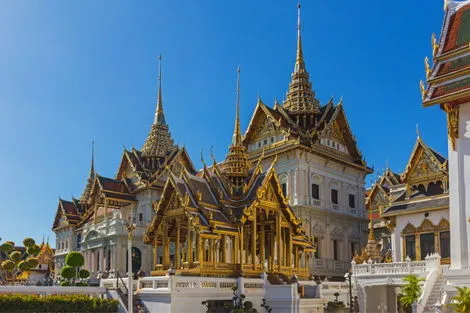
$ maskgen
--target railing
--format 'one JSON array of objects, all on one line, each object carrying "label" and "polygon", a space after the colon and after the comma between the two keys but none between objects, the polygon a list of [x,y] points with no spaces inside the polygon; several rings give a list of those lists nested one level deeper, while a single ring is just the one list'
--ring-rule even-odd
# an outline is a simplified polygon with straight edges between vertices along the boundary
[{"label": "railing", "polygon": [[372,263],[357,265],[353,264],[353,275],[359,276],[378,275],[408,274],[415,273],[426,273],[426,261],[418,261],[412,262],[411,261],[407,262],[379,263]]},{"label": "railing", "polygon": [[[125,294],[128,294],[129,292],[128,288],[122,277],[120,276],[119,272],[117,272],[116,279],[116,288],[119,289],[120,287],[124,287],[125,291],[126,291]],[[121,281],[121,286],[120,284]]]}]

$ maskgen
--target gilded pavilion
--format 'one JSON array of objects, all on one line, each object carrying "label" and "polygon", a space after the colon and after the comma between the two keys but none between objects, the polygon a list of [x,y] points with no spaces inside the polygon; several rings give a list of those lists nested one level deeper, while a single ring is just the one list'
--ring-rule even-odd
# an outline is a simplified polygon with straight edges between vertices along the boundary
[{"label": "gilded pavilion", "polygon": [[295,215],[284,194],[274,167],[276,161],[264,172],[259,162],[253,164],[249,162],[246,148],[242,141],[239,117],[239,70],[238,70],[237,93],[235,125],[232,142],[225,160],[219,164],[213,159],[213,165],[209,167],[205,165],[201,171],[193,173],[184,169],[179,176],[171,172],[155,210],[156,214],[144,237],[145,243],[153,245],[155,268],[151,275],[164,275],[171,271],[181,275],[232,276],[258,277],[264,272],[288,276],[309,277],[308,265],[311,253],[315,251],[312,238],[306,235],[299,218]]}]

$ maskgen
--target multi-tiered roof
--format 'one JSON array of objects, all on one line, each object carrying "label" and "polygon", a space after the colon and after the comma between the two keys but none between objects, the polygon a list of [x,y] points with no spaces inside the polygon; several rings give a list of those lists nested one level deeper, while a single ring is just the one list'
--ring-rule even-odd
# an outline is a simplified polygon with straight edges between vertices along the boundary
[{"label": "multi-tiered roof", "polygon": [[427,56],[425,60],[425,66],[427,86],[421,81],[421,88],[423,103],[425,107],[437,104],[447,113],[448,133],[452,144],[452,148],[456,149],[456,140],[458,137],[459,105],[470,102],[470,0],[460,1],[445,0],[445,17],[439,41],[437,41],[435,35],[432,35],[433,65],[430,67]]},{"label": "multi-tiered roof", "polygon": [[163,189],[166,175],[166,169],[170,168],[179,173],[184,166],[191,172],[195,171],[191,161],[184,148],[177,147],[172,140],[168,125],[165,120],[163,108],[161,56],[158,80],[158,91],[155,115],[149,134],[141,150],[133,148],[130,150],[124,149],[119,168],[115,178],[101,176],[95,171],[94,158],[94,150],[92,150],[92,158],[89,176],[81,198],[70,201],[59,199],[59,204],[53,226],[53,231],[68,226],[76,227],[90,220],[98,221],[109,214],[111,210],[120,208],[136,202],[136,194],[145,189]]}]

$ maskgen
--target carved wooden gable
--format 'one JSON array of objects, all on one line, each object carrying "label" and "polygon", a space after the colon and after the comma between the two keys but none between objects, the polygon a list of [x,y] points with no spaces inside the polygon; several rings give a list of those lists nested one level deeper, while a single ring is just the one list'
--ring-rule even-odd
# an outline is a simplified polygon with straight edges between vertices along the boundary
[{"label": "carved wooden gable", "polygon": [[267,116],[263,116],[259,121],[256,126],[253,138],[253,140],[251,141],[255,142],[262,139],[276,135],[278,133],[274,124],[265,117]]},{"label": "carved wooden gable", "polygon": [[428,218],[424,219],[420,226],[418,227],[418,231],[421,232],[433,232],[435,230],[435,226],[434,225]]},{"label": "carved wooden gable", "polygon": [[450,224],[448,220],[444,218],[439,222],[439,223],[437,227],[439,231],[440,230],[443,231],[451,229],[450,228]]},{"label": "carved wooden gable", "polygon": [[389,205],[389,197],[383,189],[377,186],[376,187],[376,191],[374,192],[371,204],[373,209],[376,209],[381,207],[383,208]]},{"label": "carved wooden gable", "polygon": [[413,179],[426,177],[430,176],[434,174],[440,174],[440,165],[436,158],[426,151],[422,150],[420,155],[416,162],[412,167],[411,171],[409,175],[409,178]]},{"label": "carved wooden gable", "polygon": [[402,229],[402,234],[412,234],[416,233],[416,228],[410,223],[409,222],[403,230]]},{"label": "carved wooden gable", "polygon": [[173,192],[167,206],[167,210],[176,210],[181,208],[181,202],[177,193],[175,192]]}]

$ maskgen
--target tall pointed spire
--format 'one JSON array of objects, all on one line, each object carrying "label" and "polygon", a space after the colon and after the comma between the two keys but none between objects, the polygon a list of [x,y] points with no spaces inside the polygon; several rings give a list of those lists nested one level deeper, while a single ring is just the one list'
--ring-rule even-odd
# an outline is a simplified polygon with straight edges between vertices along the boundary
[{"label": "tall pointed spire", "polygon": [[301,7],[300,0],[297,5],[298,16],[297,27],[297,48],[296,61],[295,65],[294,72],[298,72],[305,71],[305,65],[303,57],[302,45],[301,30]]},{"label": "tall pointed spire", "polygon": [[297,117],[296,120],[300,127],[301,125],[308,127],[313,121],[313,115],[319,112],[319,102],[315,97],[315,93],[312,89],[312,86],[309,80],[309,75],[307,71],[303,55],[301,25],[301,6],[299,1],[297,7],[297,44],[296,59],[294,69],[288,91],[283,106],[293,115]]},{"label": "tall pointed spire", "polygon": [[237,69],[237,86],[236,105],[235,124],[234,131],[230,148],[224,164],[224,168],[226,175],[230,178],[235,190],[240,190],[245,180],[248,176],[248,172],[250,168],[250,164],[248,160],[248,156],[246,151],[246,147],[242,144],[242,136],[240,126],[239,110],[240,104],[240,66]]},{"label": "tall pointed spire", "polygon": [[159,62],[158,85],[157,105],[154,120],[152,125],[148,136],[142,148],[142,152],[144,156],[148,156],[165,157],[169,151],[171,151],[177,147],[175,146],[164,117],[162,94],[162,57],[160,54],[158,58]]},{"label": "tall pointed spire", "polygon": [[232,141],[233,146],[234,145],[241,145],[242,138],[240,126],[239,110],[240,102],[240,65],[237,69],[237,88],[236,103],[236,107],[235,126]]},{"label": "tall pointed spire", "polygon": [[166,123],[163,110],[162,89],[162,55],[159,55],[158,59],[159,61],[159,66],[158,83],[158,87],[157,106],[154,120],[154,124],[161,124],[166,125]]},{"label": "tall pointed spire", "polygon": [[90,173],[90,177],[94,175],[95,173],[94,156],[94,140],[92,141],[91,158],[91,162]]}]

